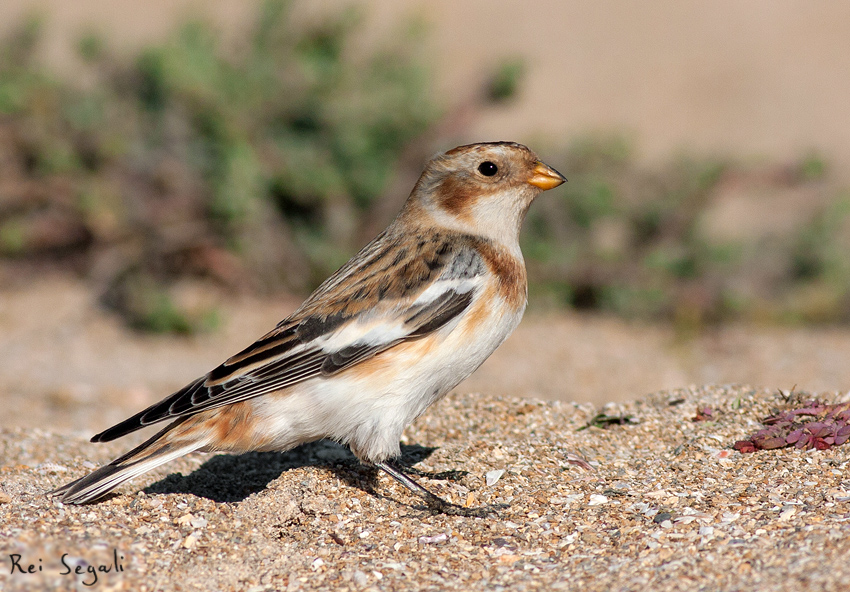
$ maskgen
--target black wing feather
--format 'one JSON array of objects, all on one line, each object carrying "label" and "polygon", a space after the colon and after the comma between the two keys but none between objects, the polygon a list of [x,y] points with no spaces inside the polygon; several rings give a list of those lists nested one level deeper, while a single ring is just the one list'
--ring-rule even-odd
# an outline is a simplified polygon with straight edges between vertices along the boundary
[{"label": "black wing feather", "polygon": [[[210,372],[159,402],[93,437],[92,442],[110,441],[154,423],[175,417],[188,416],[210,409],[252,398],[318,376],[332,376],[404,341],[423,337],[443,327],[469,307],[474,297],[474,290],[458,291],[448,289],[441,295],[409,312],[404,323],[411,328],[405,336],[393,341],[376,344],[356,342],[335,352],[327,352],[316,346],[292,354],[296,347],[314,343],[317,338],[333,332],[348,319],[342,315],[312,316],[297,322],[282,322],[276,329]],[[445,268],[441,280],[466,279],[483,273],[483,265],[479,257],[468,249],[460,249],[454,258],[444,261]]]}]

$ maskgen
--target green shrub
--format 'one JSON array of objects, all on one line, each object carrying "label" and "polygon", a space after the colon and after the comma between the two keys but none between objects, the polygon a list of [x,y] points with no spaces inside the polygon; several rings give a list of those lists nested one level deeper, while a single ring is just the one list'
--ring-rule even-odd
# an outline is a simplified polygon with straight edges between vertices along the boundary
[{"label": "green shrub", "polygon": [[[747,237],[729,243],[705,235],[701,220],[717,204],[726,182],[752,186],[762,191],[797,188],[803,201],[811,191],[833,191],[826,185],[819,185],[827,168],[822,159],[806,154],[797,165],[752,167],[713,159],[678,159],[656,169],[639,164],[628,141],[619,136],[582,138],[563,151],[559,164],[570,180],[561,188],[541,197],[530,210],[523,238],[531,279],[539,283],[530,290],[531,302],[609,311],[626,317],[672,320],[685,330],[734,317],[760,320],[818,322],[850,320],[850,201],[843,195],[822,201],[831,204],[813,218],[801,218],[795,232],[773,238]],[[768,220],[774,212],[765,211]]]},{"label": "green shrub", "polygon": [[[218,32],[202,21],[185,24],[162,44],[146,48],[128,60],[114,55],[105,39],[87,33],[77,45],[86,86],[53,77],[37,60],[41,27],[37,19],[27,21],[0,42],[0,257],[68,267],[86,274],[104,295],[103,301],[141,330],[191,332],[216,324],[216,306],[186,307],[174,287],[188,277],[238,290],[308,292],[362,245],[365,228],[376,229],[396,202],[385,191],[404,154],[415,153],[417,170],[433,144],[447,144],[437,133],[460,135],[455,117],[436,127],[441,115],[430,90],[428,69],[416,59],[419,38],[416,29],[376,50],[354,56],[347,50],[361,23],[356,10],[340,11],[307,28],[293,26],[287,2],[271,1],[260,4],[256,21],[244,37],[227,46]],[[570,181],[538,199],[529,213],[522,239],[529,269],[531,303],[609,311],[627,317],[671,320],[686,331],[729,318],[807,322],[850,321],[850,199],[842,194],[813,217],[801,217],[795,229],[782,235],[726,241],[707,235],[702,222],[730,183],[749,184],[768,191],[794,188],[824,197],[830,167],[814,152],[789,165],[746,166],[731,159],[678,158],[659,168],[640,164],[630,140],[617,135],[584,137],[546,156]],[[479,93],[457,106],[462,112],[507,101],[519,94],[526,67],[520,59],[499,62]]]},{"label": "green shrub", "polygon": [[[87,34],[77,46],[94,84],[81,88],[52,78],[36,61],[40,27],[37,21],[28,22],[0,44],[0,146],[13,156],[0,165],[0,175],[12,180],[0,197],[0,254],[28,257],[45,251],[29,227],[60,214],[75,219],[92,240],[54,237],[54,244],[67,246],[59,258],[83,260],[86,271],[97,270],[108,294],[152,283],[164,294],[173,278],[188,274],[209,277],[227,284],[251,282],[250,289],[310,289],[359,247],[355,233],[384,189],[405,146],[435,123],[439,111],[431,100],[428,70],[414,58],[418,39],[407,35],[372,53],[353,57],[347,49],[360,20],[354,10],[338,12],[308,29],[291,24],[288,2],[270,1],[261,5],[257,20],[244,41],[225,48],[217,31],[200,21],[187,24],[163,44],[147,48],[129,62],[110,53],[106,40]],[[151,299],[124,298],[108,301],[118,308]],[[145,317],[145,310],[121,310],[131,318]],[[172,329],[185,330],[178,322],[167,322]]]}]

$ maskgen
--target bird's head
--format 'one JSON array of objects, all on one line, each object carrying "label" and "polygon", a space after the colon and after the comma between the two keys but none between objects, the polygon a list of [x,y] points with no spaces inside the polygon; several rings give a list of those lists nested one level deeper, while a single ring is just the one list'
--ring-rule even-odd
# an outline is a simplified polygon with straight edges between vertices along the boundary
[{"label": "bird's head", "polygon": [[494,238],[502,241],[518,238],[520,226],[533,199],[541,192],[561,185],[566,180],[559,172],[540,161],[536,154],[523,145],[511,142],[493,142],[461,146],[436,156],[427,164],[408,201],[408,209],[418,211],[433,218],[433,222],[448,227]]}]

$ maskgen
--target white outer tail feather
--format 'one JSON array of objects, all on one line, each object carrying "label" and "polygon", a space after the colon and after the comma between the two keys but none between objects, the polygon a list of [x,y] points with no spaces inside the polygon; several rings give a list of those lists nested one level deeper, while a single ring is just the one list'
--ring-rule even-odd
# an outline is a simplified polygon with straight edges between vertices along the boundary
[{"label": "white outer tail feather", "polygon": [[[52,492],[59,497],[61,502],[71,504],[84,504],[99,499],[123,483],[158,466],[204,447],[209,442],[205,440],[193,441],[161,455],[154,455],[139,461],[131,461],[122,469],[119,464],[115,470],[77,490],[75,486],[87,477]],[[97,470],[99,471],[114,465],[109,464]]]}]

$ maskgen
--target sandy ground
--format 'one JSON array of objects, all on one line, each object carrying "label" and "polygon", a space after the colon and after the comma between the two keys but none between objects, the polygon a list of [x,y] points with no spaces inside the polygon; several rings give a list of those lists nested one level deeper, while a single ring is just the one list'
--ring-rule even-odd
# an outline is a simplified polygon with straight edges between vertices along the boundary
[{"label": "sandy ground", "polygon": [[[485,518],[432,515],[391,480],[357,464],[346,451],[322,442],[285,454],[255,454],[239,457],[193,455],[122,486],[120,494],[90,507],[66,506],[43,494],[124,450],[127,443],[97,446],[40,428],[0,430],[0,450],[5,461],[0,497],[0,589],[6,591],[59,590],[403,590],[823,590],[846,590],[848,578],[850,495],[847,447],[805,452],[791,448],[744,455],[729,449],[735,440],[752,433],[761,417],[788,403],[777,393],[741,387],[678,390],[604,408],[607,413],[631,416],[631,424],[580,430],[598,410],[591,405],[474,395],[450,395],[407,430],[403,441],[407,462],[432,475],[418,479],[454,504],[493,509]],[[588,471],[568,462],[569,454],[579,454],[594,467]],[[693,421],[698,407],[714,410],[712,421]],[[438,473],[466,470],[449,478]]]}]

